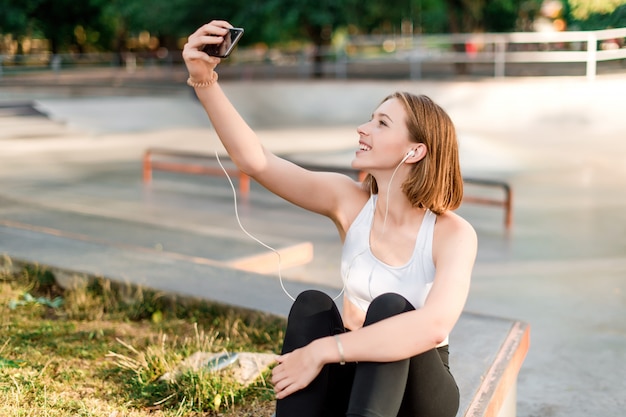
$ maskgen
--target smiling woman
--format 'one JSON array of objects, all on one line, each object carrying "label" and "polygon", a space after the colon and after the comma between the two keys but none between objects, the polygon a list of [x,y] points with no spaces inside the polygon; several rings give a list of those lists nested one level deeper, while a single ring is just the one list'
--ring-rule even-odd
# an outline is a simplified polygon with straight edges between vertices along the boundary
[{"label": "smiling woman", "polygon": [[367,173],[366,181],[360,183],[341,173],[311,171],[279,157],[266,149],[222,91],[214,71],[220,60],[201,51],[205,46],[228,34],[231,25],[224,21],[214,21],[201,27],[189,37],[182,54],[189,72],[189,80],[221,141],[237,167],[272,192],[290,202],[332,220],[343,243],[341,266],[344,289],[343,312],[339,311],[333,299],[318,291],[305,291],[296,297],[289,316],[282,351],[272,377],[277,400],[276,416],[396,416],[451,417],[457,414],[459,393],[448,363],[448,336],[459,318],[466,300],[477,249],[476,235],[471,225],[452,211],[459,206],[463,193],[455,128],[447,114],[427,96],[401,92],[388,95],[374,111],[370,120],[357,128],[356,153],[351,166]]}]

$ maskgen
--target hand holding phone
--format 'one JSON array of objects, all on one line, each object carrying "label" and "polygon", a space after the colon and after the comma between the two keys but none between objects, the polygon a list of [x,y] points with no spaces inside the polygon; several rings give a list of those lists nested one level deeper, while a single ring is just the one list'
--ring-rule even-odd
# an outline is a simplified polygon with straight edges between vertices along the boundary
[{"label": "hand holding phone", "polygon": [[217,44],[206,44],[202,50],[210,56],[214,56],[220,58],[227,58],[233,50],[236,45],[239,41],[243,34],[244,30],[243,28],[229,28],[228,33],[224,37],[222,42]]}]

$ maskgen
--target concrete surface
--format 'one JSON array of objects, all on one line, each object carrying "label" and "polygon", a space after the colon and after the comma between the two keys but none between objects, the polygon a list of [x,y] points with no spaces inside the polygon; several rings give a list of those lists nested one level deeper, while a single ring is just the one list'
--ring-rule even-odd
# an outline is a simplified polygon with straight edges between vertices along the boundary
[{"label": "concrete surface", "polygon": [[[481,244],[466,311],[525,321],[531,324],[531,348],[518,380],[518,416],[622,416],[626,407],[626,194],[626,117],[626,83],[623,76],[609,76],[588,84],[583,78],[512,79],[453,82],[288,82],[223,83],[226,89],[251,123],[258,127],[265,144],[278,152],[294,152],[306,160],[346,164],[356,145],[355,128],[387,93],[400,88],[426,93],[446,108],[458,126],[465,175],[508,180],[514,189],[514,228],[509,234],[503,230],[501,209],[466,204],[458,211],[475,225]],[[240,232],[233,214],[232,194],[224,178],[202,178],[159,173],[150,187],[141,185],[140,155],[147,146],[163,146],[210,151],[220,148],[201,110],[186,87],[159,89],[157,94],[117,89],[68,90],[4,84],[0,89],[0,101],[36,99],[40,108],[51,116],[51,122],[25,117],[0,117],[1,248],[11,248],[10,232],[33,237],[32,245],[12,250],[27,252],[37,247],[39,232],[57,233],[51,254],[72,254],[67,238],[85,237],[84,245],[94,245],[93,255],[116,261],[110,268],[130,266],[132,259],[124,259],[123,244],[163,252],[164,283],[192,291],[199,289],[167,273],[180,255],[205,259],[210,249],[205,242],[216,239],[226,247],[254,251],[249,238]],[[310,240],[315,246],[315,259],[308,265],[282,271],[294,285],[318,285],[338,292],[338,239],[330,221],[289,206],[254,185],[249,201],[239,201],[240,217],[247,230],[262,240],[280,246]],[[130,230],[120,242],[114,230]],[[289,303],[277,285],[275,295]],[[106,252],[115,246],[117,255]]]}]

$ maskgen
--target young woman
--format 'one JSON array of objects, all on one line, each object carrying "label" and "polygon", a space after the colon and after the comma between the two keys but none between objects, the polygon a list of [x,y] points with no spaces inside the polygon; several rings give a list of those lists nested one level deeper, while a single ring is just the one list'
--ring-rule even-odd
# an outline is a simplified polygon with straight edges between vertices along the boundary
[{"label": "young woman", "polygon": [[337,416],[406,417],[453,417],[457,412],[460,394],[448,367],[448,336],[462,312],[467,296],[477,248],[476,234],[470,224],[451,211],[461,204],[463,183],[460,171],[455,129],[447,114],[427,97],[404,93],[395,93],[384,99],[367,122],[358,127],[358,148],[352,166],[369,174],[362,184],[338,173],[308,171],[269,152],[231,104],[218,84],[215,69],[220,60],[201,51],[205,44],[219,43],[231,25],[224,21],[214,21],[203,26],[190,36],[182,52],[189,74],[188,84],[194,88],[227,152],[238,167],[272,192],[299,206],[332,219],[343,242],[341,272],[345,287],[344,306],[341,315],[332,299],[318,291],[306,291],[297,297],[290,312],[282,354],[278,357],[272,378],[277,400],[276,417]]}]

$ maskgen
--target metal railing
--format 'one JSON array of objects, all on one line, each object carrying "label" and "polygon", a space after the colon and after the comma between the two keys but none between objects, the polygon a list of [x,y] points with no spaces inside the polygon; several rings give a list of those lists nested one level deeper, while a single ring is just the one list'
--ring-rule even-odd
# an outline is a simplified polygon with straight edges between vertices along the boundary
[{"label": "metal railing", "polygon": [[[217,159],[215,155],[198,152],[159,148],[149,148],[144,151],[142,163],[142,176],[144,185],[152,182],[154,171],[164,171],[183,174],[196,175],[223,176],[227,174],[238,178],[238,190],[241,196],[245,198],[249,196],[251,178],[234,166],[228,157],[224,158],[226,165],[224,170],[217,165]],[[513,223],[513,192],[511,186],[503,181],[476,178],[472,177],[463,177],[464,183],[480,187],[500,190],[502,194],[501,198],[492,196],[470,195],[465,195],[463,201],[467,203],[501,207],[504,212],[504,226],[507,231],[511,230]],[[301,167],[315,171],[330,171],[342,173],[352,177],[356,180],[361,181],[365,180],[365,173],[349,167],[342,167],[296,162]]]}]

